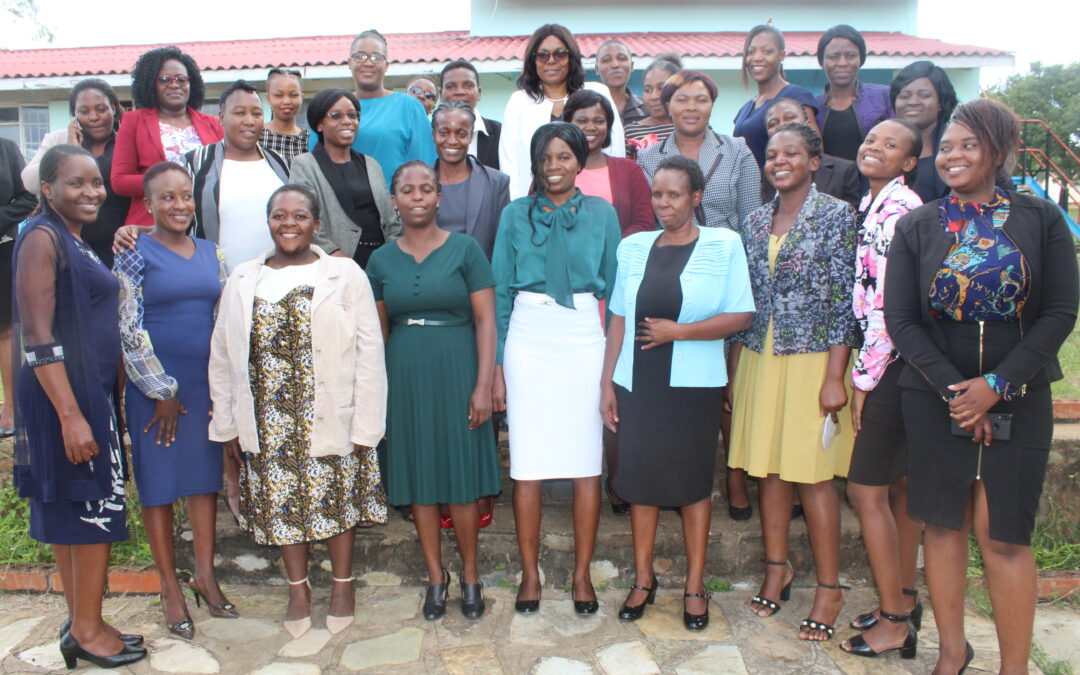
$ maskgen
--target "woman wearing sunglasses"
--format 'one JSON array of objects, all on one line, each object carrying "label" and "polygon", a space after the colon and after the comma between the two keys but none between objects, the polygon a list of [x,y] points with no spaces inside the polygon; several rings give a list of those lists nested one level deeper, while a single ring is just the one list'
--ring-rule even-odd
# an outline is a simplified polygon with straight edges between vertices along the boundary
[{"label": "woman wearing sunglasses", "polygon": [[[517,80],[518,90],[512,94],[505,109],[499,149],[500,169],[510,176],[510,198],[515,199],[528,194],[532,178],[530,145],[534,132],[543,124],[562,120],[564,105],[571,94],[584,88],[594,90],[611,100],[609,89],[600,82],[584,82],[584,69],[580,50],[573,36],[566,27],[556,24],[545,24],[535,31],[528,42],[523,59],[523,71]],[[608,156],[625,157],[625,146],[622,121],[617,118],[610,130],[611,143],[604,151]]]},{"label": "woman wearing sunglasses", "polygon": [[111,187],[118,195],[131,198],[126,224],[153,225],[153,218],[143,203],[143,175],[151,165],[167,160],[183,166],[185,152],[216,143],[224,138],[223,129],[217,117],[198,112],[204,102],[205,88],[199,68],[193,58],[174,46],[151,49],[140,56],[132,71],[132,97],[135,109],[125,114],[117,132],[111,172]]}]

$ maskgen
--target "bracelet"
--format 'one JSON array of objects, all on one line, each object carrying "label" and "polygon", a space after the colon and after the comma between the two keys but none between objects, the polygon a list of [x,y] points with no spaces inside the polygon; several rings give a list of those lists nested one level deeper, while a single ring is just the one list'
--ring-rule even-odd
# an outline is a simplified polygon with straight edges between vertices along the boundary
[{"label": "bracelet", "polygon": [[28,365],[33,368],[65,360],[63,347],[59,342],[55,342],[26,348],[24,353]]}]

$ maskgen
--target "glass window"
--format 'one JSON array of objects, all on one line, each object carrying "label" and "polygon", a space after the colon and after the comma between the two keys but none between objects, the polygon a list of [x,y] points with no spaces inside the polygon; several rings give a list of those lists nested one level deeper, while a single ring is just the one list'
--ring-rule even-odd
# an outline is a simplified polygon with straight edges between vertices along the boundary
[{"label": "glass window", "polygon": [[25,157],[33,157],[37,150],[43,138],[49,132],[49,115],[47,107],[23,107],[21,110],[22,146]]}]

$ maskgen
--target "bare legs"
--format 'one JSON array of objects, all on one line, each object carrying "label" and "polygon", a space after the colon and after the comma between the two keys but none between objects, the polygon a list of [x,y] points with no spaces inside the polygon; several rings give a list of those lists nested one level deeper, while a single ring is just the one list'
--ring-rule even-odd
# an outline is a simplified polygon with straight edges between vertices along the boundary
[{"label": "bare legs", "polygon": [[[477,561],[479,518],[479,508],[476,501],[463,504],[450,504],[449,508],[453,522],[455,534],[462,560],[462,580],[467,584],[479,583]],[[440,533],[440,509],[438,505],[428,505],[412,504],[412,510],[415,525],[428,573],[429,586],[444,583]]]},{"label": "bare legs", "polygon": [[[711,499],[707,498],[680,508],[687,561],[686,592],[704,594],[704,571],[711,518]],[[650,589],[653,584],[653,555],[660,510],[657,506],[631,504],[631,518],[636,576],[634,584]],[[703,614],[707,608],[707,601],[702,598],[686,598],[686,610],[693,614]],[[640,589],[632,589],[626,600],[626,606],[638,606],[645,602],[648,594]]]},{"label": "bare legs", "polygon": [[[788,559],[788,535],[792,500],[794,489],[792,484],[782,480],[776,475],[770,475],[758,481],[759,503],[765,555],[766,561],[783,562]],[[788,567],[777,565],[765,565],[765,577],[759,593],[761,597],[775,602],[779,600],[781,589],[791,580],[793,573]],[[771,610],[763,605],[752,604],[751,608],[761,617],[770,616]]]},{"label": "bare legs", "polygon": [[14,426],[13,416],[15,403],[11,355],[12,351],[12,329],[10,324],[6,326],[0,326],[0,383],[3,387],[4,401],[2,411],[0,411],[0,427],[9,428]]},{"label": "bare legs", "polygon": [[[347,579],[353,576],[352,571],[353,555],[355,539],[355,527],[349,527],[343,532],[327,540],[332,569],[333,577],[339,579]],[[344,617],[355,615],[355,596],[352,583],[333,582],[328,614],[331,616]],[[307,552],[305,549],[305,569],[306,565]]]},{"label": "bare legs", "polygon": [[1037,598],[1035,565],[1031,547],[990,540],[988,528],[988,515],[985,489],[982,481],[976,481],[962,528],[957,530],[926,523],[926,545],[924,551],[927,579],[940,639],[940,654],[934,673],[940,675],[957,672],[966,657],[966,643],[964,635],[964,597],[968,556],[968,532],[972,525],[983,555],[989,593],[994,612],[1001,658],[1000,674],[1027,673],[1035,606]]},{"label": "bare legs", "polygon": [[[881,611],[901,615],[910,613],[916,598],[905,599],[900,590],[904,588],[915,589],[916,561],[921,525],[907,515],[906,480],[902,479],[888,486],[875,486],[848,482],[848,494],[859,516],[862,534],[878,591]],[[864,638],[874,651],[879,652],[902,644],[908,634],[906,624],[880,621],[874,627],[863,633]]]},{"label": "bare legs", "polygon": [[86,650],[98,656],[112,656],[118,654],[124,649],[124,645],[117,637],[116,631],[107,626],[101,615],[102,603],[111,543],[82,545],[53,545],[53,551],[62,575],[65,599],[72,617],[71,636]]},{"label": "bare legs", "polygon": [[[540,596],[539,557],[539,539],[542,503],[541,496],[542,481],[516,481],[514,485],[513,505],[522,570],[522,578],[517,597],[518,601],[538,600]],[[573,586],[581,596],[578,600],[595,600],[589,569],[595,544],[600,504],[600,476],[573,479],[573,508],[575,551],[575,568],[573,576]]]}]

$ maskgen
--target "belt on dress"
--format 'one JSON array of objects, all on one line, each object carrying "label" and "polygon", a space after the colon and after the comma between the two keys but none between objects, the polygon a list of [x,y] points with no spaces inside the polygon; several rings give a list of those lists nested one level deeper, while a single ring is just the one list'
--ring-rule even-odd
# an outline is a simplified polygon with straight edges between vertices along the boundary
[{"label": "belt on dress", "polygon": [[463,326],[472,324],[472,319],[436,320],[421,318],[403,318],[395,320],[394,325],[399,326],[403,326],[444,327],[452,327]]}]

